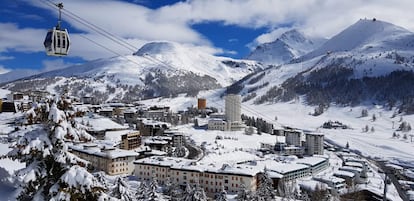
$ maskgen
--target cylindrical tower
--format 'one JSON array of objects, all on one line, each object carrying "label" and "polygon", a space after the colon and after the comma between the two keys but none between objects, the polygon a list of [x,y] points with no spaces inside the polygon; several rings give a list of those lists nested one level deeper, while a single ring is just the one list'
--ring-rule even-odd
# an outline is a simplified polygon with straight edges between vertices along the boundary
[{"label": "cylindrical tower", "polygon": [[229,122],[241,122],[241,97],[240,95],[232,94],[228,94],[225,98],[225,111],[226,121]]},{"label": "cylindrical tower", "polygon": [[206,99],[204,98],[198,98],[198,108],[199,110],[203,110],[206,109]]}]

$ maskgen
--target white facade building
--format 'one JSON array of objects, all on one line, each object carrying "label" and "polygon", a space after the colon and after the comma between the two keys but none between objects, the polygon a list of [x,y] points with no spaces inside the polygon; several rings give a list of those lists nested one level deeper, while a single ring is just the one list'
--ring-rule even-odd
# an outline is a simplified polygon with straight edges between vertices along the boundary
[{"label": "white facade building", "polygon": [[306,133],[306,148],[307,152],[305,152],[309,155],[315,155],[313,154],[319,155],[323,155],[324,153],[324,134],[320,133]]},{"label": "white facade building", "polygon": [[241,122],[241,97],[240,95],[232,94],[228,94],[225,98],[225,113],[226,121],[229,122]]},{"label": "white facade building", "polygon": [[242,123],[241,116],[241,95],[230,94],[225,97],[225,112],[224,119],[223,119],[218,116],[211,115],[210,118],[211,118],[208,123],[208,129],[211,130],[232,131],[237,131],[244,130],[246,126]]},{"label": "white facade building", "polygon": [[76,145],[70,146],[71,153],[72,153],[85,160],[89,161],[91,166],[96,170],[100,170],[105,172],[110,175],[128,174],[132,174],[134,170],[134,166],[133,162],[139,154],[132,151],[119,149],[111,147],[109,148],[105,147],[101,147],[95,144],[82,144],[80,145]]},{"label": "white facade building", "polygon": [[301,141],[301,134],[302,132],[298,130],[287,130],[285,131],[286,143],[289,145],[293,145],[297,147],[301,147],[302,146]]}]

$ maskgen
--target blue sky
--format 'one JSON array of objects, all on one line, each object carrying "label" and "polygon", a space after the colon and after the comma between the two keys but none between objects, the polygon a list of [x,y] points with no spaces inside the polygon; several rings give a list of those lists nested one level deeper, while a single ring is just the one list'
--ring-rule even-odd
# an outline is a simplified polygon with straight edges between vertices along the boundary
[{"label": "blue sky", "polygon": [[361,18],[373,17],[399,25],[410,30],[414,30],[414,16],[410,14],[413,3],[409,0],[398,0],[391,3],[387,0],[359,0],[349,1],[327,0],[227,0],[191,0],[185,1],[163,0],[62,0],[65,6],[63,18],[63,25],[69,30],[72,42],[72,47],[69,57],[46,57],[42,43],[47,30],[55,25],[57,20],[57,10],[48,4],[52,0],[3,0],[0,10],[0,74],[16,69],[34,69],[40,71],[46,71],[101,58],[111,57],[116,55],[88,41],[85,37],[94,41],[122,55],[131,54],[132,50],[118,45],[99,34],[70,18],[71,13],[75,14],[85,20],[126,41],[137,49],[147,42],[156,41],[172,41],[204,47],[208,51],[213,54],[237,58],[243,58],[250,52],[252,47],[265,42],[274,41],[282,32],[295,28],[309,35],[328,37],[332,36]]}]

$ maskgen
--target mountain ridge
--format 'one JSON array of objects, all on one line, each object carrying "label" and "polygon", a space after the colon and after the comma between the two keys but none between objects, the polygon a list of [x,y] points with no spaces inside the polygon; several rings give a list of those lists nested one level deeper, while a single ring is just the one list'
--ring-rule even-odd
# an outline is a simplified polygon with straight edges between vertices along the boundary
[{"label": "mountain ridge", "polygon": [[291,61],[292,59],[297,58],[313,50],[321,45],[326,39],[319,38],[306,36],[296,29],[292,29],[286,32],[285,32],[275,40],[271,42],[262,44],[256,47],[246,58],[249,59],[254,60],[268,64],[278,65],[287,63]]},{"label": "mountain ridge", "polygon": [[250,75],[250,77],[227,88],[227,93],[240,93],[243,97],[243,101],[253,104],[259,104],[291,101],[304,98],[305,102],[311,105],[320,105],[326,107],[333,103],[346,106],[350,105],[354,106],[359,104],[372,103],[382,104],[391,107],[398,106],[401,112],[414,113],[414,89],[408,86],[414,84],[411,78],[414,77],[414,33],[390,23],[374,20],[360,20],[336,35],[319,48],[289,63]]},{"label": "mountain ridge", "polygon": [[[78,96],[102,96],[102,94],[106,94],[102,101],[134,99],[147,98],[176,95],[179,93],[186,93],[195,94],[201,90],[214,89],[227,86],[246,75],[258,70],[262,70],[264,66],[254,61],[238,60],[222,57],[217,57],[202,51],[198,48],[171,42],[153,42],[145,45],[141,48],[133,55],[122,56],[105,59],[100,59],[83,64],[71,66],[66,68],[38,74],[31,77],[7,84],[6,87],[16,90],[26,87],[30,87],[34,90],[45,89],[51,92],[61,92],[65,89],[72,88],[71,94]],[[38,84],[42,79],[51,86]],[[31,81],[36,82],[37,86],[28,84]]]}]

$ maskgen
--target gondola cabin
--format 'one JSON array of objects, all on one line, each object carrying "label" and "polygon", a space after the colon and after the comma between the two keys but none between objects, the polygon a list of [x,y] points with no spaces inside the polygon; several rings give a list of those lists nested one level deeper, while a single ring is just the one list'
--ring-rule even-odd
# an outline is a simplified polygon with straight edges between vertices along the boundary
[{"label": "gondola cabin", "polygon": [[70,45],[70,40],[69,35],[66,29],[61,30],[55,27],[52,29],[50,29],[47,33],[44,43],[46,54],[50,56],[65,56],[68,54]]}]

